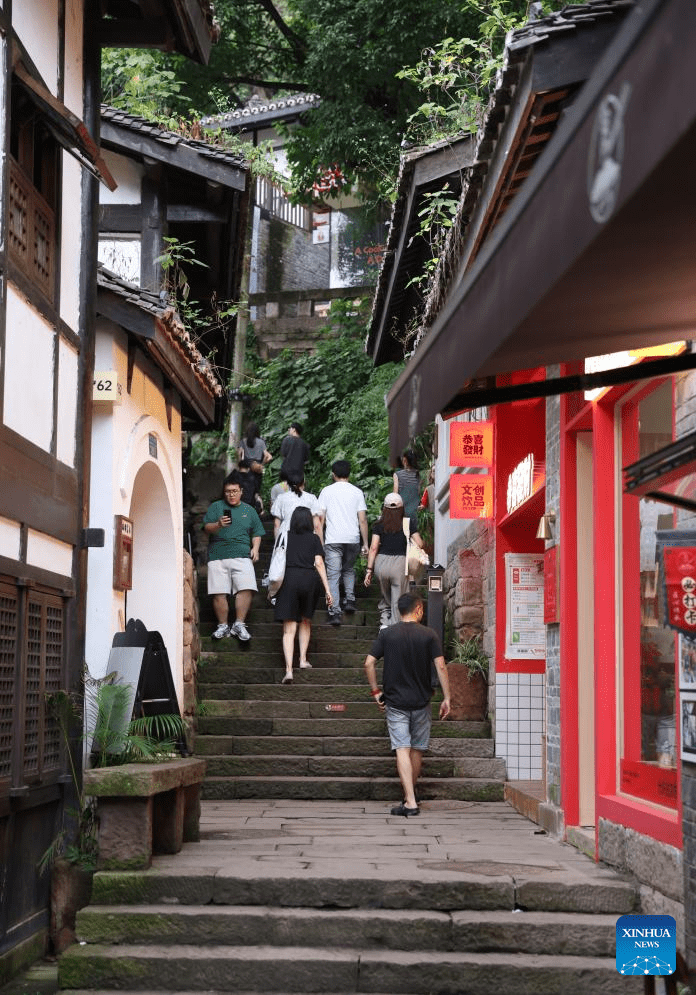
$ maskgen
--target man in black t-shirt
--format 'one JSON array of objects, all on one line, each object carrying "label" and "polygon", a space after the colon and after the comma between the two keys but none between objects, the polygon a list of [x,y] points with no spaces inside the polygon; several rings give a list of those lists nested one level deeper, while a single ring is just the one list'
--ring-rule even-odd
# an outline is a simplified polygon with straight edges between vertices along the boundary
[{"label": "man in black t-shirt", "polygon": [[310,454],[310,449],[308,445],[301,437],[300,426],[296,423],[292,423],[289,427],[286,435],[281,442],[280,449],[280,454],[283,458],[280,470],[286,474],[287,478],[294,476],[300,479],[304,478],[304,468]]},{"label": "man in black t-shirt", "polygon": [[[367,677],[379,708],[385,712],[391,745],[396,754],[397,769],[404,793],[404,801],[390,811],[392,815],[415,816],[420,813],[415,797],[415,784],[420,774],[423,750],[428,749],[432,716],[430,703],[432,695],[431,676],[433,663],[436,668],[444,696],[439,711],[440,720],[446,718],[450,711],[450,700],[448,676],[439,638],[433,630],[420,624],[424,613],[423,601],[418,595],[406,593],[397,600],[401,622],[381,630],[371,647],[364,664]],[[376,662],[383,657],[383,691],[379,689],[376,677]]]}]

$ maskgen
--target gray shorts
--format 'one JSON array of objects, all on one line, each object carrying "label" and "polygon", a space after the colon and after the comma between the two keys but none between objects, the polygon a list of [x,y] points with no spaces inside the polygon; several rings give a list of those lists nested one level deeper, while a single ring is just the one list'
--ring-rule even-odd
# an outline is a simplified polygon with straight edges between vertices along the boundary
[{"label": "gray shorts", "polygon": [[250,558],[228,558],[208,561],[207,586],[209,595],[236,593],[243,590],[258,591],[255,574],[254,565]]},{"label": "gray shorts", "polygon": [[429,744],[432,716],[432,712],[430,704],[421,709],[401,710],[386,704],[385,709],[386,719],[392,750],[407,747],[421,751],[427,750]]}]

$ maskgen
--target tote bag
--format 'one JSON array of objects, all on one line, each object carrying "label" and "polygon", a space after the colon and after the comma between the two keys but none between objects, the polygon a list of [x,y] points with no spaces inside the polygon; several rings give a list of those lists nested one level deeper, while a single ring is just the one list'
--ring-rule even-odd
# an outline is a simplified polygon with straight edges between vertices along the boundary
[{"label": "tote bag", "polygon": [[283,583],[286,561],[287,533],[281,530],[276,538],[272,553],[268,571],[268,598],[274,598]]},{"label": "tote bag", "polygon": [[413,541],[410,535],[410,525],[408,517],[404,517],[403,524],[403,529],[407,544],[407,548],[405,566],[405,574],[417,583],[421,582],[425,573],[426,569],[430,564],[428,554]]}]

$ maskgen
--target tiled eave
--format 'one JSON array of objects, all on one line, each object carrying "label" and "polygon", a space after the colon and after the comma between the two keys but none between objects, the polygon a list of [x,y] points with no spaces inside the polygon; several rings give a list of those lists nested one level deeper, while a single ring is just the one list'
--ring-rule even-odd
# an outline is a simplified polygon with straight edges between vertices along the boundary
[{"label": "tiled eave", "polygon": [[249,167],[242,156],[210,143],[185,137],[180,134],[164,129],[152,122],[106,105],[101,106],[101,139],[103,146],[117,152],[129,152],[142,158],[148,157],[180,170],[203,176],[210,181],[220,183],[227,187],[243,191],[246,187],[246,179]]},{"label": "tiled eave", "polygon": [[216,398],[222,397],[223,388],[209,363],[199,351],[175,309],[159,300],[157,296],[123,280],[100,266],[98,273],[97,312],[120,325],[130,335],[135,336],[165,377],[181,396],[184,403],[203,426],[209,424],[214,420]]}]

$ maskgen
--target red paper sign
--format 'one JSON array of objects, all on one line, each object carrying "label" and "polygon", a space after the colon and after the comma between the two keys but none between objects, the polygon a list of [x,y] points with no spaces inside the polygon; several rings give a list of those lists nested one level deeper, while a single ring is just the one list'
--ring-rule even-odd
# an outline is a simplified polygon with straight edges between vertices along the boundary
[{"label": "red paper sign", "polygon": [[665,547],[663,551],[666,589],[667,624],[684,632],[692,634],[696,633],[696,547]]},{"label": "red paper sign", "polygon": [[550,624],[559,622],[558,603],[558,592],[559,582],[558,569],[557,546],[553,546],[544,553],[544,624]]},{"label": "red paper sign", "polygon": [[450,422],[450,465],[457,467],[493,467],[493,422]]},{"label": "red paper sign", "polygon": [[465,474],[450,476],[450,501],[449,508],[450,518],[459,519],[476,519],[491,518],[493,514],[493,496],[492,475]]}]

